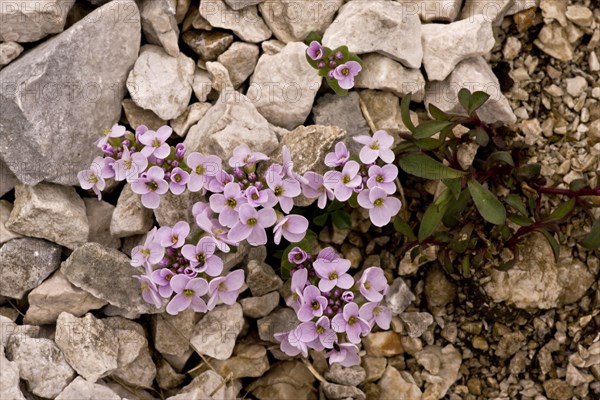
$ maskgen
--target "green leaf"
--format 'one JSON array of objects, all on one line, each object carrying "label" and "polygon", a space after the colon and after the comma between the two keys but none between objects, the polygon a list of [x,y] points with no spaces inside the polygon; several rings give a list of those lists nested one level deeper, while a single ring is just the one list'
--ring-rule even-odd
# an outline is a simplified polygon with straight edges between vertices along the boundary
[{"label": "green leaf", "polygon": [[461,181],[460,177],[455,179],[444,179],[442,180],[443,184],[449,188],[455,198],[458,198],[461,193]]},{"label": "green leaf", "polygon": [[416,237],[413,231],[410,227],[407,222],[406,222],[398,216],[397,215],[394,219],[393,224],[395,230],[399,233],[405,236],[410,240],[414,240],[417,238]]},{"label": "green leaf", "polygon": [[483,128],[479,127],[475,129],[475,137],[477,144],[478,144],[483,147],[487,146],[489,142],[489,136],[485,131]]},{"label": "green leaf", "polygon": [[353,192],[351,196],[347,201],[349,205],[353,208],[358,208],[359,206],[357,199],[358,195],[356,192]]},{"label": "green leaf", "polygon": [[493,193],[474,180],[469,180],[468,187],[476,207],[483,218],[489,222],[498,225],[504,224],[506,220],[506,211],[503,205]]},{"label": "green leaf", "polygon": [[576,179],[569,184],[569,189],[572,191],[577,191],[582,189],[586,187],[587,185],[587,183],[585,179]]},{"label": "green leaf", "polygon": [[560,248],[559,244],[553,235],[549,232],[546,230],[542,229],[538,232],[542,233],[549,243],[552,249],[554,255],[555,261],[559,261],[560,252]]},{"label": "green leaf", "polygon": [[469,90],[465,88],[463,88],[459,90],[458,94],[458,98],[459,102],[464,109],[468,112],[470,106],[471,100],[471,94]]},{"label": "green leaf", "polygon": [[426,155],[412,153],[399,158],[399,165],[406,173],[426,179],[435,180],[459,178],[465,175],[467,173],[450,168]]},{"label": "green leaf", "polygon": [[403,96],[401,102],[401,118],[403,123],[410,132],[414,132],[415,128],[415,127],[410,117],[410,94],[406,94],[408,95]]},{"label": "green leaf", "polygon": [[572,212],[576,204],[575,198],[571,198],[569,201],[561,203],[550,215],[543,219],[544,222],[553,222],[561,220]]},{"label": "green leaf", "polygon": [[426,138],[422,139],[418,139],[413,142],[421,149],[426,150],[434,150],[440,147],[442,143],[441,142],[440,140],[431,138]]},{"label": "green leaf", "polygon": [[521,178],[526,180],[531,179],[540,175],[541,169],[541,164],[537,164],[533,163],[535,164],[529,164],[519,167],[516,171],[516,175]]},{"label": "green leaf", "polygon": [[503,151],[497,151],[490,154],[485,163],[487,168],[489,168],[495,164],[496,163],[503,163],[512,166],[514,166],[514,162],[512,156],[509,152]]},{"label": "green leaf", "polygon": [[304,40],[304,42],[306,45],[310,45],[311,42],[314,41],[321,43],[322,39],[322,35],[317,32],[313,31],[311,32],[310,32]]},{"label": "green leaf", "polygon": [[343,210],[338,210],[332,213],[332,221],[335,226],[339,229],[344,230],[350,229],[352,226],[351,218],[350,214]]},{"label": "green leaf", "polygon": [[434,119],[440,121],[446,121],[450,120],[451,116],[440,109],[436,106],[430,102],[429,107],[429,112]]},{"label": "green leaf", "polygon": [[529,226],[533,224],[534,222],[530,219],[522,215],[509,213],[508,215],[508,219],[514,223],[520,226]]},{"label": "green leaf", "polygon": [[459,218],[462,213],[466,207],[471,196],[469,190],[464,190],[458,197],[456,200],[451,202],[442,220],[445,226],[451,228],[455,227],[460,223]]},{"label": "green leaf", "polygon": [[337,200],[333,200],[333,201],[329,203],[325,209],[327,212],[331,212],[342,209],[344,207],[344,203],[341,202]]},{"label": "green leaf", "polygon": [[600,248],[600,219],[597,219],[592,226],[591,232],[580,242],[580,245],[589,250],[594,250]]},{"label": "green leaf", "polygon": [[438,198],[438,199],[427,208],[421,222],[418,234],[418,238],[421,243],[423,241],[433,233],[440,223],[452,199],[452,196],[450,191],[446,189]]},{"label": "green leaf", "polygon": [[337,95],[342,96],[344,96],[348,94],[348,90],[344,89],[340,87],[337,80],[326,77],[326,81],[327,83]]},{"label": "green leaf", "polygon": [[517,194],[510,194],[505,198],[505,202],[520,213],[524,215],[528,214],[527,213],[527,210],[525,204]]},{"label": "green leaf", "polygon": [[432,120],[430,121],[426,121],[420,124],[414,129],[413,133],[413,137],[417,139],[421,139],[430,137],[441,131],[443,129],[453,124],[452,122],[446,121],[440,121]]},{"label": "green leaf", "polygon": [[322,213],[324,214],[317,215],[317,216],[313,218],[313,223],[318,226],[323,226],[326,224],[330,214],[328,213]]},{"label": "green leaf", "polygon": [[469,115],[472,115],[474,111],[478,109],[488,100],[490,96],[486,93],[482,91],[475,91],[471,96],[471,97],[469,105],[468,110]]}]

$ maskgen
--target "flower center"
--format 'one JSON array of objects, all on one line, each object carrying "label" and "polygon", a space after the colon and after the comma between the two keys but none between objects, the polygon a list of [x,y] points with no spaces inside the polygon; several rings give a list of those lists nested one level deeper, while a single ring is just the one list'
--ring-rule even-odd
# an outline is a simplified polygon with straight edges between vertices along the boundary
[{"label": "flower center", "polygon": [[344,175],[342,179],[342,182],[345,184],[349,183],[351,179],[348,175]]},{"label": "flower center", "polygon": [[376,316],[378,316],[382,311],[381,307],[378,306],[373,309],[373,314]]},{"label": "flower center", "polygon": [[195,293],[195,291],[191,289],[184,289],[183,292],[184,295],[187,296],[193,296]]},{"label": "flower center", "polygon": [[164,278],[168,281],[170,281],[173,277],[175,275],[168,275]]},{"label": "flower center", "polygon": [[247,225],[252,226],[256,225],[257,221],[257,219],[255,218],[249,218],[247,221]]},{"label": "flower center", "polygon": [[374,206],[378,207],[382,207],[384,203],[384,200],[382,198],[378,198],[380,199],[377,199],[373,202]]},{"label": "flower center", "polygon": [[325,333],[325,328],[320,325],[318,325],[317,324],[316,329],[317,334],[321,334]]},{"label": "flower center", "polygon": [[343,74],[341,75],[347,76],[349,73],[349,69],[347,68],[343,68],[341,72]]},{"label": "flower center", "polygon": [[151,255],[150,254],[150,250],[146,248],[145,248],[141,249],[141,251],[142,255],[147,256]]},{"label": "flower center", "polygon": [[130,159],[124,159],[126,160],[122,160],[124,161],[124,166],[125,164],[126,169],[131,169],[133,164],[132,160]]},{"label": "flower center", "polygon": [[281,186],[277,186],[274,191],[275,195],[279,197],[279,196],[283,195],[285,191],[284,190]]},{"label": "flower center", "polygon": [[195,170],[196,174],[201,175],[205,172],[205,169],[202,164],[201,164],[197,166]]},{"label": "flower center", "polygon": [[98,182],[98,177],[95,175],[97,174],[91,173],[89,178],[89,182],[96,183]]},{"label": "flower center", "polygon": [[181,177],[180,175],[175,175],[173,179],[178,183],[180,182],[182,178]]},{"label": "flower center", "polygon": [[294,259],[299,260],[301,260],[303,256],[301,253],[298,253],[294,255]]},{"label": "flower center", "polygon": [[352,316],[348,319],[347,323],[350,325],[354,325],[357,321],[356,317],[354,316]]},{"label": "flower center", "polygon": [[154,138],[152,142],[152,146],[156,148],[161,146],[162,143],[157,139],[159,138]]},{"label": "flower center", "polygon": [[226,287],[225,282],[221,282],[218,287],[218,291],[223,292],[227,292],[228,290],[227,285]]},{"label": "flower center", "polygon": [[205,254],[201,253],[198,253],[196,256],[197,261],[201,263],[205,263],[206,262],[206,258]]},{"label": "flower center", "polygon": [[334,280],[338,278],[338,276],[336,272],[331,272],[329,275],[329,280]]},{"label": "flower center", "polygon": [[158,184],[154,181],[150,181],[146,183],[147,187],[152,191],[154,191],[158,189]]},{"label": "flower center", "polygon": [[312,303],[312,309],[315,310],[319,310],[320,308],[320,303],[316,300],[315,299]]},{"label": "flower center", "polygon": [[371,287],[371,285],[369,281],[365,281],[364,285],[365,289],[369,290]]},{"label": "flower center", "polygon": [[257,200],[259,199],[259,195],[257,193],[253,193],[251,196],[251,197],[253,200]]},{"label": "flower center", "polygon": [[176,235],[172,235],[171,240],[171,241],[173,244],[177,243],[178,239],[178,235],[174,234]]},{"label": "flower center", "polygon": [[227,206],[231,208],[235,208],[237,204],[237,202],[235,198],[228,198],[226,202]]},{"label": "flower center", "polygon": [[373,141],[373,142],[370,146],[371,149],[375,150],[379,150],[380,148],[378,141]]},{"label": "flower center", "polygon": [[378,175],[376,178],[376,182],[381,183],[385,182],[384,181],[384,177],[382,175]]}]

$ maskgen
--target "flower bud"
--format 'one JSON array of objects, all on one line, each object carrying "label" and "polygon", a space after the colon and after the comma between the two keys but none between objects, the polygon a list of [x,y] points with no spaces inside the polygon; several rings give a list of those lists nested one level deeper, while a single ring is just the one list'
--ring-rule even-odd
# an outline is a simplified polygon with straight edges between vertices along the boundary
[{"label": "flower bud", "polygon": [[350,291],[344,291],[342,294],[341,298],[346,302],[350,302],[354,300],[354,293]]}]

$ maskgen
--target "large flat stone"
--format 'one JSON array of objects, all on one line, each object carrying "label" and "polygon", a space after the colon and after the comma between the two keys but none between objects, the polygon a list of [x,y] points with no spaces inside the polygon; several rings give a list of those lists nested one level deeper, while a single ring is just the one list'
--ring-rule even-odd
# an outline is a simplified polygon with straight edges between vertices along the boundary
[{"label": "large flat stone", "polygon": [[63,31],[66,21],[68,13],[76,0],[45,0],[32,2],[27,0],[11,0],[9,1],[3,1],[0,5],[0,36],[0,41],[33,42],[41,39],[50,34],[55,34]]},{"label": "large flat stone", "polygon": [[143,269],[130,266],[130,259],[124,254],[114,249],[108,248],[96,243],[88,243],[75,249],[68,259],[61,265],[61,271],[72,284],[90,293],[95,297],[106,301],[110,304],[134,313],[145,314],[156,313],[162,311],[143,301],[139,289],[139,282],[132,276],[143,274]]},{"label": "large flat stone", "polygon": [[342,6],[336,18],[326,31],[323,37],[323,44],[331,49],[344,45],[348,46],[349,50],[358,54],[377,52],[400,62],[408,68],[420,68],[423,53],[420,40],[421,34],[421,24],[418,13],[408,10],[399,3],[391,1],[373,0],[375,1],[351,1]]},{"label": "large flat stone", "polygon": [[109,3],[97,9],[65,31],[29,51],[0,71],[0,132],[0,156],[21,182],[33,185],[43,180],[73,185],[78,182],[76,175],[79,170],[86,168],[99,151],[94,144],[102,128],[109,128],[118,121],[121,111],[121,102],[125,94],[125,80],[138,55],[141,31],[137,6],[133,0],[122,0]]}]

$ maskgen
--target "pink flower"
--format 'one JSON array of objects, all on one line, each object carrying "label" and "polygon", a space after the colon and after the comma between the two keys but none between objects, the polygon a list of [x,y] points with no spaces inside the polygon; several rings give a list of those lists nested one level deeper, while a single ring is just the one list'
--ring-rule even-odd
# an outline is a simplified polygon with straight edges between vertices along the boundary
[{"label": "pink flower", "polygon": [[121,158],[114,162],[115,180],[121,181],[126,179],[128,182],[132,182],[138,178],[139,174],[146,170],[148,163],[147,158],[140,152],[136,152],[132,154],[128,148],[124,147]]},{"label": "pink flower", "polygon": [[186,239],[190,231],[190,227],[188,223],[184,221],[179,221],[171,228],[166,226],[159,229],[156,234],[156,239],[162,247],[169,247],[178,248],[184,245]]},{"label": "pink flower", "polygon": [[309,46],[307,50],[308,55],[311,59],[316,61],[322,59],[324,55],[324,51],[322,46],[319,42],[315,41],[312,41]]},{"label": "pink flower", "polygon": [[398,168],[392,164],[388,164],[381,167],[377,165],[372,165],[369,169],[368,173],[369,177],[367,181],[367,187],[371,189],[378,187],[382,189],[387,193],[391,195],[396,192],[396,186],[394,181],[398,175]]},{"label": "pink flower", "polygon": [[147,172],[142,174],[139,179],[131,183],[131,188],[133,192],[141,195],[141,200],[144,207],[151,209],[156,209],[160,204],[160,195],[164,194],[168,191],[169,185],[164,179],[164,170],[157,166],[152,166]]},{"label": "pink flower", "polygon": [[281,208],[286,214],[290,212],[293,207],[294,203],[293,199],[301,194],[301,190],[300,183],[296,180],[288,178],[284,179],[279,174],[267,173],[266,182],[271,190],[267,192],[269,196],[269,201],[267,201],[266,206],[273,207],[278,201]]},{"label": "pink flower", "polygon": [[222,161],[219,157],[212,155],[207,156],[193,151],[187,158],[186,164],[191,168],[190,180],[188,184],[188,189],[192,192],[197,192],[204,188],[208,190],[209,182],[221,171]]},{"label": "pink flower", "polygon": [[190,180],[190,175],[185,171],[179,167],[175,167],[171,172],[170,177],[170,189],[173,194],[178,195],[184,192],[187,184]]},{"label": "pink flower", "polygon": [[368,267],[363,273],[358,283],[360,292],[367,300],[377,302],[382,300],[384,294],[388,287],[388,284],[382,269],[377,267]]},{"label": "pink flower", "polygon": [[319,317],[323,315],[324,310],[327,306],[328,302],[319,289],[316,286],[310,285],[304,288],[301,306],[297,312],[298,319],[303,322],[305,321],[309,321],[315,317]]},{"label": "pink flower", "polygon": [[350,302],[344,306],[342,314],[335,315],[332,320],[332,329],[339,333],[345,332],[350,342],[355,343],[361,343],[360,335],[366,335],[371,329],[369,323],[359,316],[359,309],[357,303]]},{"label": "pink flower", "polygon": [[281,342],[280,349],[290,357],[298,356],[296,355],[301,354],[305,357],[308,357],[308,350],[307,343],[302,340],[302,332],[300,326],[298,326],[290,331],[282,333],[275,333],[274,337]]},{"label": "pink flower", "polygon": [[176,294],[167,306],[166,310],[170,315],[175,315],[191,306],[194,311],[199,312],[207,312],[207,306],[205,302],[201,297],[207,293],[208,289],[208,284],[206,280],[202,278],[191,278],[184,275],[175,275],[170,281],[171,286]]},{"label": "pink flower", "polygon": [[132,255],[130,264],[133,266],[152,265],[158,264],[163,258],[165,250],[155,239],[155,235],[157,231],[156,227],[147,233],[144,245],[135,246],[132,250]]},{"label": "pink flower", "polygon": [[111,130],[105,132],[103,136],[96,142],[97,147],[101,148],[105,145],[108,144],[108,140],[111,138],[116,138],[124,136],[126,132],[126,128],[123,126],[116,124],[110,129]]},{"label": "pink flower", "polygon": [[357,142],[364,145],[359,154],[360,159],[363,163],[370,164],[374,163],[378,157],[383,161],[389,164],[394,161],[395,156],[391,148],[393,144],[393,137],[383,130],[379,130],[374,133],[372,137],[368,135],[362,135],[352,138]]},{"label": "pink flower", "polygon": [[355,344],[347,343],[341,343],[336,345],[334,349],[326,354],[329,359],[330,364],[336,363],[340,363],[343,367],[350,367],[356,365],[360,365],[360,356],[358,355],[359,349]]},{"label": "pink flower", "polygon": [[219,223],[217,219],[209,218],[208,213],[204,212],[196,216],[195,220],[197,225],[204,231],[210,235],[214,240],[217,246],[222,252],[227,253],[230,251],[229,244],[232,244],[227,238],[228,229]]},{"label": "pink flower", "polygon": [[211,192],[215,193],[219,193],[223,192],[226,184],[233,182],[234,178],[233,175],[229,174],[222,169],[217,171],[216,175],[213,178],[208,180],[208,185],[207,189]]},{"label": "pink flower", "polygon": [[274,225],[277,219],[275,211],[271,208],[264,208],[257,211],[257,210],[248,204],[244,204],[240,207],[239,214],[239,220],[231,229],[228,234],[228,239],[234,242],[239,242],[246,239],[251,244],[255,246],[262,245],[267,243],[267,236],[264,228],[266,228]]},{"label": "pink flower", "polygon": [[376,226],[381,227],[389,223],[392,217],[398,214],[401,207],[401,201],[394,197],[389,197],[386,191],[378,187],[360,192],[357,199],[360,206],[366,209],[369,209],[369,216],[372,222]]},{"label": "pink flower", "polygon": [[302,323],[299,327],[301,332],[301,341],[308,342],[310,347],[318,351],[322,351],[326,348],[331,349],[337,341],[337,336],[330,326],[330,322],[329,318],[325,316],[322,316],[315,322],[310,321]]},{"label": "pink flower", "polygon": [[209,199],[210,206],[213,211],[219,214],[219,222],[225,226],[231,227],[238,222],[238,212],[241,205],[247,201],[242,192],[238,183],[234,182],[230,182],[225,185],[223,194],[217,193],[211,195]]},{"label": "pink flower", "polygon": [[244,283],[244,274],[243,270],[236,270],[231,272],[225,277],[218,277],[211,280],[209,287],[210,298],[208,304],[208,309],[210,310],[221,301],[225,304],[230,305],[234,304]]},{"label": "pink flower", "polygon": [[106,183],[102,176],[102,172],[104,167],[104,159],[101,157],[96,157],[92,163],[89,169],[84,170],[80,171],[77,175],[80,185],[82,189],[87,190],[92,189],[99,199],[101,199],[101,191],[105,189]]},{"label": "pink flower", "polygon": [[169,298],[173,293],[173,289],[170,284],[170,280],[176,275],[169,269],[167,268],[164,268],[153,271],[150,276],[152,280],[158,287],[158,291],[160,295],[164,298]]},{"label": "pink flower", "polygon": [[291,290],[292,294],[290,298],[285,303],[292,308],[297,312],[302,304],[303,298],[303,290],[306,285],[308,278],[307,269],[299,269],[292,273],[291,284]]},{"label": "pink flower", "polygon": [[267,160],[270,158],[268,156],[262,153],[258,152],[252,152],[247,144],[243,144],[238,146],[233,150],[233,154],[229,161],[229,165],[232,167],[242,167],[248,164],[252,164],[262,160]]},{"label": "pink flower", "polygon": [[354,280],[347,272],[352,264],[349,260],[340,258],[332,261],[323,258],[315,260],[313,264],[316,273],[321,279],[318,285],[320,290],[324,292],[328,292],[336,286],[342,289],[350,289],[354,284]]},{"label": "pink flower", "polygon": [[152,304],[157,308],[160,308],[162,305],[162,300],[159,295],[158,289],[156,285],[148,276],[145,275],[133,276],[140,282],[141,286],[142,297],[147,303]]},{"label": "pink flower", "polygon": [[333,191],[336,199],[343,202],[349,199],[353,193],[353,189],[357,187],[361,184],[362,180],[359,174],[360,166],[356,161],[348,161],[344,166],[342,172],[336,171],[327,171],[324,176],[324,186]]},{"label": "pink flower", "polygon": [[288,254],[288,261],[291,263],[297,264],[301,264],[305,262],[308,258],[309,257],[307,252],[306,252],[302,249],[298,247],[293,247]]},{"label": "pink flower", "polygon": [[282,236],[291,243],[295,243],[301,241],[305,237],[309,224],[307,219],[300,215],[291,214],[281,218],[274,228],[274,240],[275,244],[279,244]]},{"label": "pink flower", "polygon": [[343,142],[338,142],[335,147],[335,151],[328,153],[325,157],[325,165],[332,167],[338,167],[343,165],[349,160],[350,154],[346,146]]},{"label": "pink flower", "polygon": [[354,77],[358,75],[362,69],[362,66],[358,62],[354,61],[349,61],[344,64],[340,65],[333,70],[333,76],[338,82],[339,86],[343,89],[351,89],[354,85]]},{"label": "pink flower", "polygon": [[172,135],[172,128],[168,126],[162,126],[156,131],[149,130],[139,137],[139,141],[146,146],[140,152],[149,158],[152,155],[159,159],[164,159],[169,156],[171,150],[170,146],[165,142]]},{"label": "pink flower", "polygon": [[216,241],[211,237],[204,237],[198,241],[196,246],[189,244],[183,246],[181,253],[186,259],[190,261],[190,265],[195,271],[200,273],[204,272],[211,276],[218,276],[223,270],[223,260],[214,254],[216,250]]},{"label": "pink flower", "polygon": [[255,186],[249,186],[244,193],[248,203],[254,207],[258,207],[259,206],[264,205],[268,202],[269,198],[268,193],[264,190],[260,190]]},{"label": "pink flower", "polygon": [[302,184],[302,189],[304,196],[311,199],[318,198],[318,208],[324,209],[327,203],[327,199],[332,200],[334,199],[334,194],[332,190],[325,187],[324,182],[324,177],[316,172],[309,171],[304,174],[305,181],[307,182]]},{"label": "pink flower", "polygon": [[381,305],[377,302],[370,302],[364,304],[360,309],[359,313],[360,317],[367,321],[372,325],[375,323],[379,327],[384,330],[388,330],[390,328],[390,324],[392,317],[391,313],[389,309]]}]

